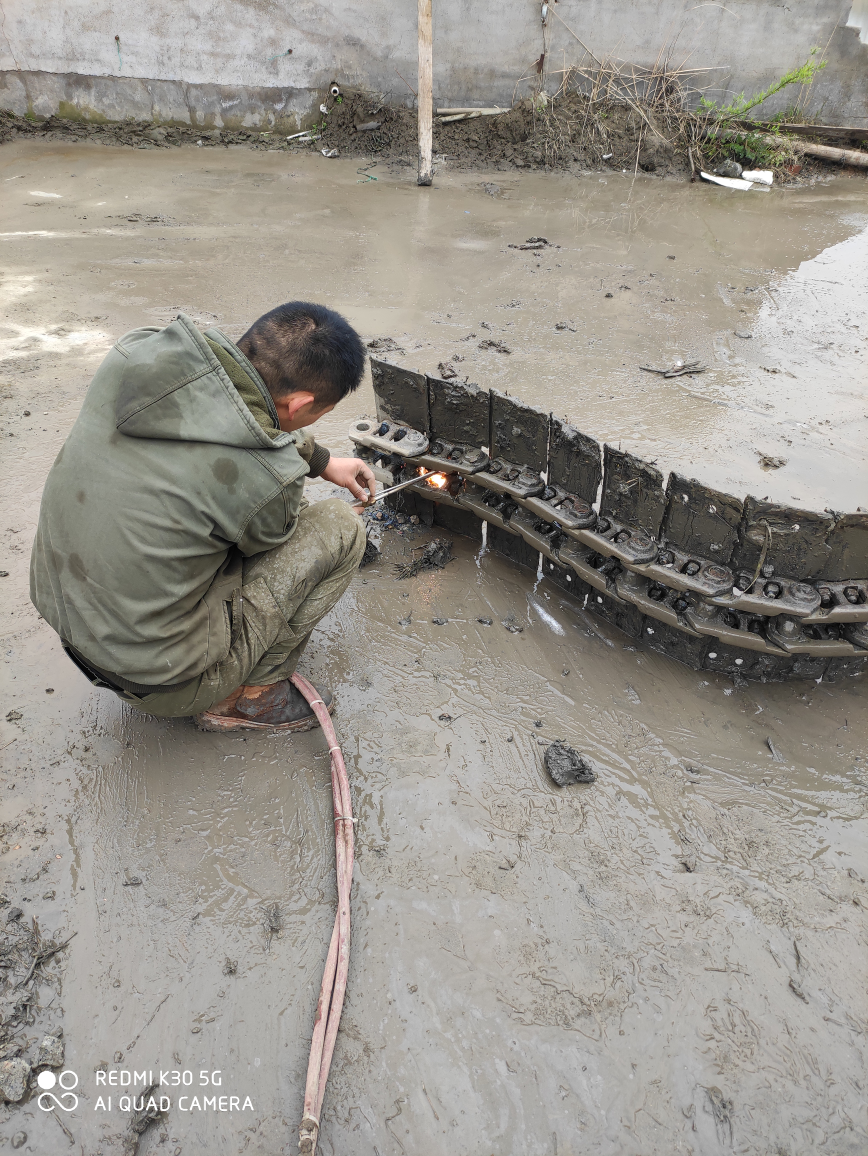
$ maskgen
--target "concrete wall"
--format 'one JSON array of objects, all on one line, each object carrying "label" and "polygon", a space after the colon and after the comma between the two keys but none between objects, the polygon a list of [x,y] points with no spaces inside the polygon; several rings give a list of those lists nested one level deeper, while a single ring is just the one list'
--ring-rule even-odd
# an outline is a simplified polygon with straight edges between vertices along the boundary
[{"label": "concrete wall", "polygon": [[[3,0],[0,16],[0,106],[44,116],[57,112],[121,119],[130,116],[237,127],[268,122],[295,128],[318,105],[329,82],[387,93],[393,100],[413,100],[399,73],[415,88],[416,0],[184,0],[67,0],[62,6],[42,0]],[[790,0],[787,5],[766,0],[726,0],[726,4],[679,0],[551,0],[547,28],[542,28],[539,0],[434,0],[435,101],[445,104],[510,103],[538,82],[534,62],[546,50],[545,87],[552,92],[560,80],[555,70],[588,57],[578,37],[596,57],[610,54],[646,66],[668,50],[672,62],[710,71],[696,75],[712,96],[757,90],[804,60],[815,45],[829,64],[811,88],[810,108],[828,122],[868,124],[868,46],[860,38],[865,0]],[[769,105],[769,111],[791,104],[796,94],[792,89]]]}]

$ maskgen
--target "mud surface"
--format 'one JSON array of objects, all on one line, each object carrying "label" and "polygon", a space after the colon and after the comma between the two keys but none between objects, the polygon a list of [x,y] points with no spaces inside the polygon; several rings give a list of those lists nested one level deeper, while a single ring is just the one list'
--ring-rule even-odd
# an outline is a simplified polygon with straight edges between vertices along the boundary
[{"label": "mud surface", "polygon": [[[843,179],[810,191],[741,194],[640,178],[441,173],[430,191],[379,172],[363,185],[353,162],[190,149],[141,155],[78,144],[21,142],[4,148],[2,414],[7,484],[3,524],[4,688],[0,729],[5,768],[2,858],[6,915],[70,946],[24,982],[29,957],[14,956],[2,1002],[5,1054],[34,1060],[45,1031],[64,1029],[65,1065],[79,1074],[79,1106],[59,1119],[30,1099],[0,1112],[0,1139],[27,1134],[22,1151],[112,1154],[131,1150],[121,1087],[98,1087],[96,1070],[222,1072],[222,1087],[170,1087],[170,1112],[142,1135],[139,1153],[295,1152],[312,1015],[334,909],[328,758],[321,735],[233,737],[198,733],[189,722],[146,719],[84,682],[27,601],[27,561],[43,480],[113,335],[184,312],[235,336],[273,303],[295,296],[333,303],[400,362],[430,371],[446,359],[472,379],[570,415],[583,430],[731,492],[854,510],[865,471],[865,184]],[[434,535],[390,517],[380,560],[364,570],[309,647],[304,672],[332,686],[359,819],[350,992],[324,1110],[321,1151],[349,1156],[778,1152],[852,1154],[865,1150],[866,915],[864,691],[857,685],[733,685],[635,649],[605,623],[569,608],[557,590],[457,536],[449,565],[397,582],[392,570]],[[557,788],[544,768],[542,754],[560,739],[592,763],[597,782]],[[340,452],[349,420],[374,407],[368,385],[324,423],[323,441]],[[250,1096],[248,1111],[182,1110],[179,1095]],[[637,367],[700,356],[709,372],[666,380]],[[539,234],[551,242],[541,251],[508,248]],[[760,454],[788,459],[783,467],[762,468]]]},{"label": "mud surface", "polygon": [[[590,115],[586,100],[575,91],[557,102],[557,116],[554,120],[535,109],[531,99],[525,99],[501,115],[451,122],[434,118],[433,150],[439,166],[462,169],[488,167],[502,170],[545,167],[560,168],[634,170],[640,162],[637,153],[645,123],[640,115],[621,103],[608,106],[599,121],[599,132],[586,132]],[[385,105],[379,97],[361,93],[346,93],[339,102],[327,100],[328,113],[320,119],[322,145],[339,149],[342,155],[382,158],[416,168],[418,152],[418,121],[415,109]],[[660,176],[690,173],[688,156],[667,146],[661,150],[645,149],[641,157],[641,167]]]}]

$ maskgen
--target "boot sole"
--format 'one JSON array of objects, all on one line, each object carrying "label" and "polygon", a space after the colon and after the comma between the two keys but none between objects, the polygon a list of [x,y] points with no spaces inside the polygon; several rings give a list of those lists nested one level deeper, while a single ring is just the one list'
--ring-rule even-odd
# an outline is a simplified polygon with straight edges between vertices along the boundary
[{"label": "boot sole", "polygon": [[[195,716],[195,723],[198,729],[205,732],[224,732],[242,730],[263,730],[271,732],[291,732],[298,733],[321,727],[315,715],[294,722],[278,724],[258,722],[230,716],[212,715],[208,711]],[[333,698],[327,709],[329,715],[334,714],[335,702]]]}]

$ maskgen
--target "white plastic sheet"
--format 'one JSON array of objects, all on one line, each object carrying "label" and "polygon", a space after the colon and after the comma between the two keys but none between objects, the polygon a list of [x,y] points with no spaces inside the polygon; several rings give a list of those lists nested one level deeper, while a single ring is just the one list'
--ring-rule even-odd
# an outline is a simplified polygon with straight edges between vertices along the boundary
[{"label": "white plastic sheet", "polygon": [[760,189],[764,191],[768,191],[768,185],[764,183],[755,183],[745,179],[721,177],[701,171],[700,175],[705,180],[724,187],[743,190]]}]

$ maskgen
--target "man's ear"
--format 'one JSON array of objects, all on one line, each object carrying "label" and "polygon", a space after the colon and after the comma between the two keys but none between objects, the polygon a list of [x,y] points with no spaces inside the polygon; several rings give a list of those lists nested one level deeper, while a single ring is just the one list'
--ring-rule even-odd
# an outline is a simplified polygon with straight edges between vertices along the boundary
[{"label": "man's ear", "polygon": [[312,393],[305,391],[295,391],[278,398],[273,398],[281,426],[285,428],[291,426],[299,412],[316,400]]}]

